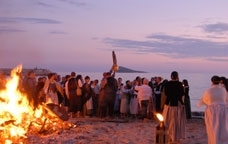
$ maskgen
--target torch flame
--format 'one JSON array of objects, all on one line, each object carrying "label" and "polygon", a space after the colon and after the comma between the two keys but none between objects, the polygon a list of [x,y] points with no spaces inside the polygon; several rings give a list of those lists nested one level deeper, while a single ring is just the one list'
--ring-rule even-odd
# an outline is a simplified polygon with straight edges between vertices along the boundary
[{"label": "torch flame", "polygon": [[156,116],[159,120],[161,122],[165,121],[164,120],[163,116],[159,113],[157,113]]}]

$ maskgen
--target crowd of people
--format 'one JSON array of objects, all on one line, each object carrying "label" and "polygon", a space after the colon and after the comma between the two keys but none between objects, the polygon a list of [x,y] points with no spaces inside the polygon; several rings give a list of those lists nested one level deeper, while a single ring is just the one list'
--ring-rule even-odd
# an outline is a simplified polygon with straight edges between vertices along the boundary
[{"label": "crowd of people", "polygon": [[[188,80],[184,79],[180,82],[178,72],[174,71],[171,74],[171,80],[164,79],[159,76],[153,77],[150,79],[138,76],[133,80],[126,80],[124,83],[122,77],[115,78],[115,72],[104,72],[102,80],[91,80],[89,76],[83,76],[74,72],[71,73],[62,77],[56,73],[50,73],[46,76],[41,77],[37,77],[33,71],[31,71],[24,77],[19,74],[20,78],[18,89],[22,92],[26,94],[30,103],[35,108],[40,104],[46,104],[50,103],[58,105],[65,108],[70,117],[98,117],[111,119],[115,117],[122,118],[153,119],[156,113],[160,113],[163,115],[166,126],[167,124],[171,142],[176,142],[185,137],[185,125],[186,119],[191,119],[191,106],[190,101]],[[211,78],[213,88],[209,89],[205,93],[200,101],[199,106],[204,104],[207,105],[205,113],[205,121],[207,128],[209,142],[216,143],[217,141],[221,142],[217,135],[221,128],[227,137],[228,133],[226,113],[226,109],[225,105],[228,101],[227,95],[228,85],[227,78],[215,76]],[[0,76],[0,89],[4,89],[4,84],[6,81],[2,73]],[[218,123],[221,121],[225,121],[225,127],[218,125],[214,126],[214,123]],[[218,108],[221,113],[217,113]],[[225,142],[227,140],[222,137]],[[215,137],[210,137],[211,134]],[[221,120],[223,116],[225,119]]]},{"label": "crowd of people", "polygon": [[[53,103],[64,107],[71,117],[89,116],[108,117],[120,117],[149,118],[149,119],[154,117],[154,112],[162,113],[165,103],[166,99],[166,95],[164,90],[164,86],[168,81],[167,79],[163,80],[160,76],[149,79],[142,77],[138,76],[133,80],[126,80],[124,83],[121,77],[115,78],[115,74],[111,72],[104,72],[101,80],[96,79],[92,81],[89,76],[83,76],[72,71],[69,75],[61,76],[56,73],[50,73],[46,76],[37,77],[34,71],[29,71],[26,76],[23,76],[19,73],[18,75],[20,76],[19,89],[28,96],[29,102],[35,107],[42,103]],[[189,95],[189,88],[187,80],[183,80],[184,94],[186,103],[189,110],[187,118],[191,118],[191,111]],[[3,74],[1,73],[0,88],[3,88],[4,83],[5,79]]]}]

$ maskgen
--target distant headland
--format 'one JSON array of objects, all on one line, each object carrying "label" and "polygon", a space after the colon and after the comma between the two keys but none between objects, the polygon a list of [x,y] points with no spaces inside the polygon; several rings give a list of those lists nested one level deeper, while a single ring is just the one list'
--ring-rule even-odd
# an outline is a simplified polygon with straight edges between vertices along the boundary
[{"label": "distant headland", "polygon": [[[21,75],[28,75],[26,74],[30,71],[34,71],[37,77],[38,76],[47,76],[50,72],[51,74],[51,71],[47,69],[39,68],[35,68],[31,69],[27,68],[23,68],[21,73],[23,74]],[[0,68],[0,72],[4,73],[6,75],[10,75],[12,69],[10,68]]]},{"label": "distant headland", "polygon": [[130,69],[122,66],[119,66],[119,70],[118,68],[117,73],[148,73],[144,71],[139,71]]}]

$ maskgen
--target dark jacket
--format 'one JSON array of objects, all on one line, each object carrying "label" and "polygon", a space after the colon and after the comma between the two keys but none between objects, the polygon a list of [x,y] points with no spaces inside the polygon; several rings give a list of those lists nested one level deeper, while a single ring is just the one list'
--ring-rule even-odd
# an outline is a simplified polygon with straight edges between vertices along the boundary
[{"label": "dark jacket", "polygon": [[184,104],[182,100],[182,96],[184,96],[184,90],[181,82],[177,81],[170,81],[166,83],[165,88],[165,93],[167,97],[165,104],[167,105],[174,106],[178,106],[178,102],[179,102],[183,105]]}]

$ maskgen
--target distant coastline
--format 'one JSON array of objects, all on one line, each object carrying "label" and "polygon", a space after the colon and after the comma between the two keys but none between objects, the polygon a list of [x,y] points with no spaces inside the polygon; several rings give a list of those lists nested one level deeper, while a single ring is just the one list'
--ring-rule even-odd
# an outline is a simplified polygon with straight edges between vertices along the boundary
[{"label": "distant coastline", "polygon": [[119,66],[119,70],[118,68],[117,73],[148,73],[144,71],[140,71],[131,69],[121,66]]},{"label": "distant coastline", "polygon": [[[46,76],[53,71],[50,71],[52,70],[41,68],[23,68],[22,71],[22,75],[26,75],[29,71],[34,71],[37,77],[38,76]],[[122,66],[119,66],[119,70],[118,68],[117,73],[148,73],[144,71],[135,70]],[[5,74],[6,75],[10,75],[11,71],[14,68],[0,68],[0,72]]]},{"label": "distant coastline", "polygon": [[[47,76],[49,72],[50,74],[51,72],[51,71],[47,69],[39,68],[32,68],[34,69],[27,68],[23,68],[21,73],[23,74],[21,75],[28,75],[26,74],[30,71],[34,71],[37,77],[38,76]],[[11,71],[13,68],[0,68],[0,72],[4,73],[6,75],[10,75]]]}]

